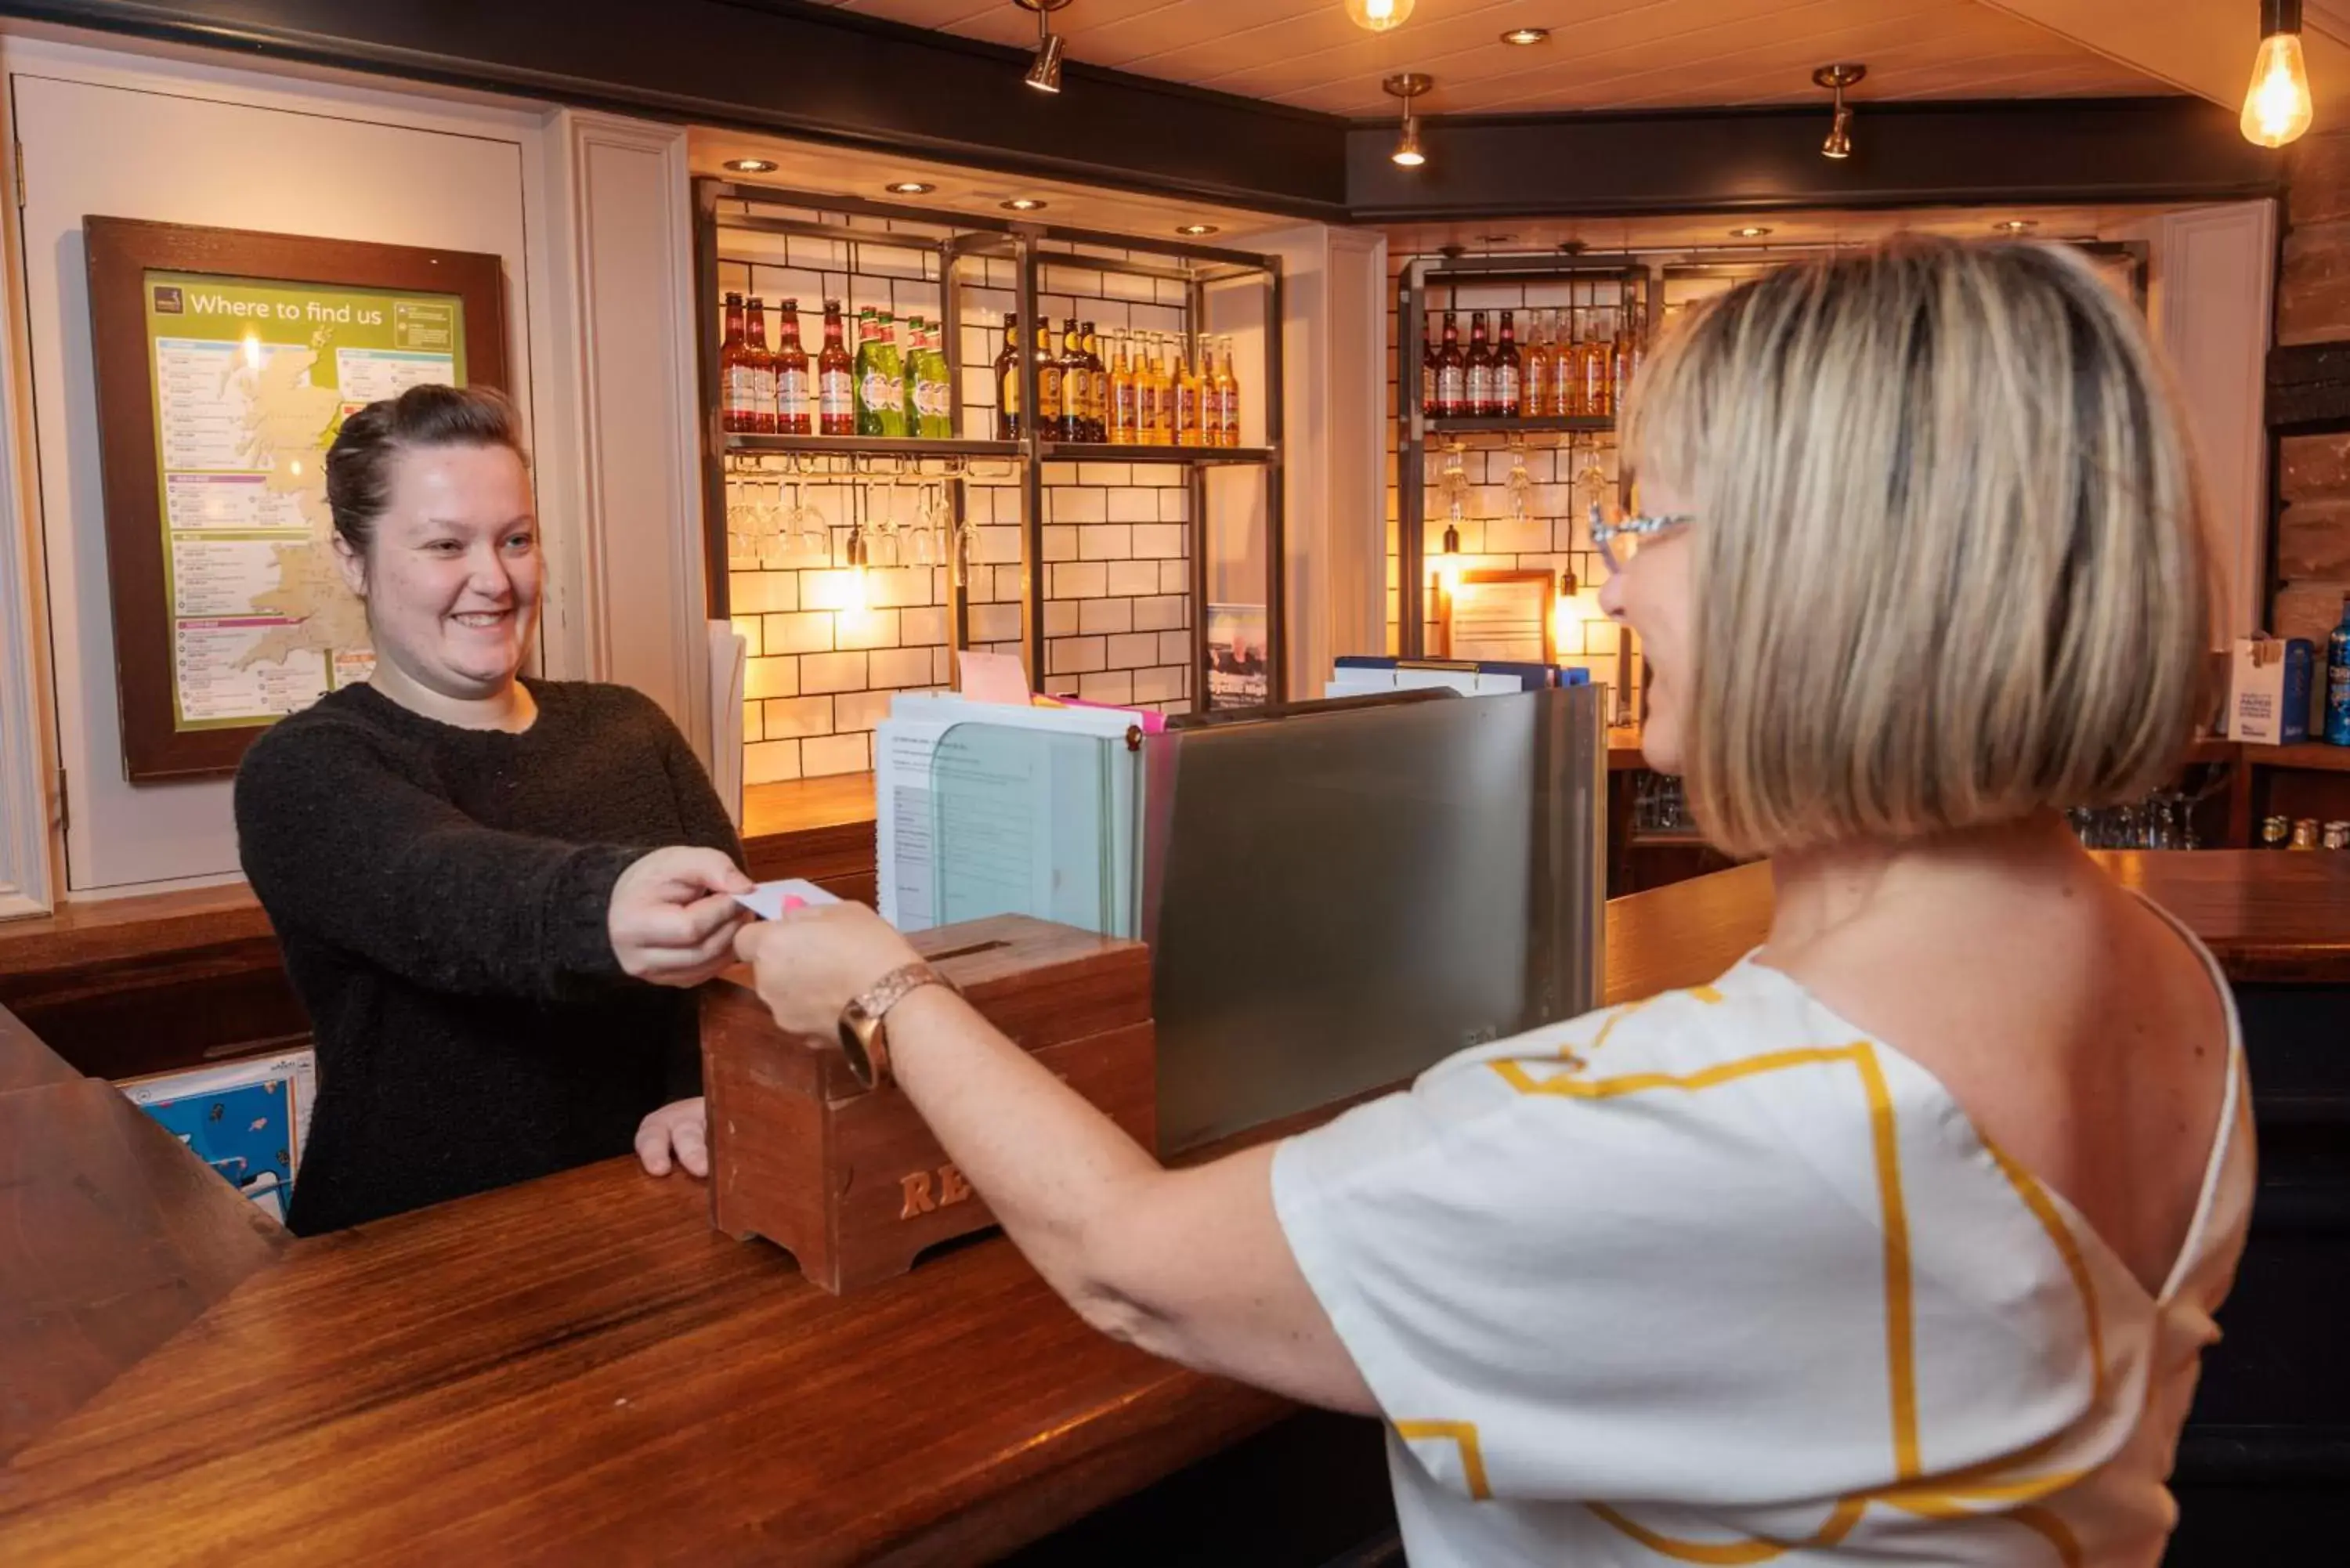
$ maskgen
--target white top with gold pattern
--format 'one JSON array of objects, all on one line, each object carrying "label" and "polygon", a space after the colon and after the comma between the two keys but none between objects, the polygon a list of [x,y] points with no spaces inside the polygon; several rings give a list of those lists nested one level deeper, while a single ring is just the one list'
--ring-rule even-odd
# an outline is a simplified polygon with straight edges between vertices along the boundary
[{"label": "white top with gold pattern", "polygon": [[1842,1021],[1794,980],[1747,958],[1713,984],[1586,1016],[1451,1057],[1415,1085],[1283,1145],[1273,1167],[1275,1206],[1295,1256],[1387,1416],[1398,1510],[1413,1568],[1701,1563],[2156,1564],[2177,1511],[2165,1484],[2206,1346],[2243,1244],[2254,1179],[2250,1101],[2233,1002],[2229,1002],[2228,1090],[2195,1220],[2163,1293],[2152,1298],[2066,1201],[1987,1142],[1932,1074]]}]

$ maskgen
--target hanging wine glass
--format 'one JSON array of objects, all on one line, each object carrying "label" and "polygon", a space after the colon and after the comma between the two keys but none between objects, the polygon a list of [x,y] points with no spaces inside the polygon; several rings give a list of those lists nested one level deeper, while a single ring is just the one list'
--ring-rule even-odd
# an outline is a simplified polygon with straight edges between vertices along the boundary
[{"label": "hanging wine glass", "polygon": [[1526,454],[1523,442],[1513,441],[1512,445],[1513,465],[1506,481],[1513,521],[1523,524],[1528,521],[1533,513],[1534,487],[1531,474],[1526,464]]}]

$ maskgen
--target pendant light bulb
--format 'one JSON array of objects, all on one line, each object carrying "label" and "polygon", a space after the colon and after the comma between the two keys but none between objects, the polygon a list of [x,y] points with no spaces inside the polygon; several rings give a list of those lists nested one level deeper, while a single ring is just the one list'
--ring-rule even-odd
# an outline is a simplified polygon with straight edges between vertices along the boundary
[{"label": "pendant light bulb", "polygon": [[1345,0],[1345,9],[1350,20],[1359,26],[1375,33],[1388,31],[1402,24],[1412,13],[1416,0]]},{"label": "pendant light bulb", "polygon": [[1835,111],[1831,130],[1822,148],[1823,156],[1834,160],[1849,159],[1852,150],[1850,130],[1852,112],[1848,107],[1839,105]]},{"label": "pendant light bulb", "polygon": [[1461,540],[1457,526],[1448,525],[1443,534],[1441,549],[1435,564],[1439,584],[1447,597],[1455,594],[1461,583],[1461,570],[1460,556]]},{"label": "pendant light bulb", "polygon": [[1409,168],[1421,167],[1427,161],[1420,142],[1416,120],[1407,109],[1399,142],[1391,156],[1391,161],[1398,165]]},{"label": "pendant light bulb", "polygon": [[1390,157],[1397,165],[1407,168],[1419,168],[1426,162],[1417,118],[1412,111],[1412,100],[1432,88],[1434,79],[1425,73],[1405,72],[1387,77],[1382,83],[1383,90],[1399,100],[1402,112],[1400,138]]},{"label": "pendant light bulb", "polygon": [[2250,142],[2276,149],[2293,141],[2309,130],[2314,114],[2301,36],[2301,5],[2298,0],[2263,0],[2261,40],[2240,119],[2241,132]]}]

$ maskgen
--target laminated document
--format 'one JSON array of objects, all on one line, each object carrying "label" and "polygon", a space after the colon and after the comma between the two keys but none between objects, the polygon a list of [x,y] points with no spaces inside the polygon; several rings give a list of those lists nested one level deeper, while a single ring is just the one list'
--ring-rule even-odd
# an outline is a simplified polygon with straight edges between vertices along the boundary
[{"label": "laminated document", "polygon": [[316,1069],[313,1052],[307,1049],[127,1081],[120,1085],[127,1098],[168,1129],[255,1205],[282,1222],[298,1169],[315,1095]]},{"label": "laminated document", "polygon": [[[983,912],[1021,912],[1082,924],[1112,934],[1131,934],[1139,909],[1138,769],[1123,742],[1137,716],[1110,709],[1018,707],[930,693],[900,693],[875,734],[879,903],[883,917],[903,931],[936,925],[950,890],[960,904],[993,902]],[[1097,742],[1090,767],[1054,757],[1045,738],[1055,734]],[[944,862],[938,838],[943,811],[956,837],[947,848],[959,877],[951,890],[942,880]],[[1040,737],[1034,749],[983,739],[1023,732]],[[952,798],[940,799],[942,744]],[[972,732],[958,744],[950,734],[968,725]],[[1098,900],[1081,892],[1098,886]]]}]

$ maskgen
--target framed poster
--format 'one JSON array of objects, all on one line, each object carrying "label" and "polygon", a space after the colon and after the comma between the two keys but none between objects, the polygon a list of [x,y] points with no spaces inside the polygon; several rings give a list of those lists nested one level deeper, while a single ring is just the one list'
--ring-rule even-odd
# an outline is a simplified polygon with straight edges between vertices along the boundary
[{"label": "framed poster", "polygon": [[1211,605],[1207,608],[1207,708],[1213,710],[1262,706],[1269,701],[1266,613],[1263,606]]},{"label": "framed poster", "polygon": [[1546,569],[1469,571],[1450,593],[1439,593],[1439,612],[1444,658],[1461,660],[1555,664],[1553,615],[1558,578]]},{"label": "framed poster", "polygon": [[421,383],[504,386],[505,370],[501,260],[494,255],[204,228],[95,216],[85,219],[109,586],[127,779],[135,784],[232,772],[256,731],[372,670],[364,617],[332,556],[322,458],[348,411]]}]

